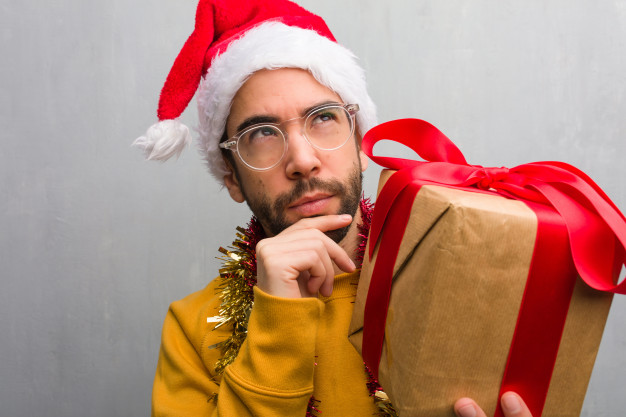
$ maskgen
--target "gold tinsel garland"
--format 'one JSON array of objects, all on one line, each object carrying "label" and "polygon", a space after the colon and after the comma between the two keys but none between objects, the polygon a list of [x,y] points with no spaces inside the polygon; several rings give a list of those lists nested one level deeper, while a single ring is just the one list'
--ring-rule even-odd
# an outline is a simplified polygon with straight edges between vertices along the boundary
[{"label": "gold tinsel garland", "polygon": [[[263,239],[265,235],[259,221],[254,216],[246,229],[238,227],[235,241],[228,250],[220,246],[219,251],[224,255],[220,258],[224,263],[220,271],[221,284],[218,289],[221,302],[219,315],[209,319],[216,324],[215,329],[227,325],[231,325],[233,330],[230,336],[225,340],[209,347],[220,349],[222,356],[215,365],[216,374],[221,375],[226,367],[233,362],[247,335],[247,325],[254,300],[253,288],[256,283],[256,258],[255,247],[259,240]],[[365,371],[368,378],[366,385],[369,393],[373,398],[381,416],[398,417],[397,413],[370,370],[365,365]],[[358,249],[358,260],[362,261],[372,215],[372,205],[368,199],[362,199],[360,205],[363,223],[358,225],[359,236],[361,240]],[[314,417],[321,412],[318,408],[320,401],[311,396],[305,417]],[[211,399],[215,400],[218,394],[214,394]]]},{"label": "gold tinsel garland", "polygon": [[220,247],[219,251],[224,255],[221,259],[224,263],[219,272],[221,283],[218,289],[221,301],[219,316],[213,318],[217,328],[228,324],[232,325],[233,331],[227,339],[210,347],[220,349],[222,356],[215,367],[216,374],[222,374],[225,367],[232,363],[237,355],[241,346],[247,335],[247,326],[254,299],[253,288],[256,283],[256,258],[255,249],[256,245],[264,236],[263,228],[254,216],[246,229],[237,226],[236,238],[230,250]]}]

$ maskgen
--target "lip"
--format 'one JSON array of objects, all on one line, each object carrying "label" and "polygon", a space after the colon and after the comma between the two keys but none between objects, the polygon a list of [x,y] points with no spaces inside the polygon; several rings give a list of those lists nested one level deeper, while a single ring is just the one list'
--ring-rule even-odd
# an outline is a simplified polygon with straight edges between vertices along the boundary
[{"label": "lip", "polygon": [[290,204],[288,208],[295,208],[299,206],[317,201],[326,199],[331,197],[331,195],[330,194],[320,193],[304,196],[301,198]]},{"label": "lip", "polygon": [[317,193],[315,194],[307,195],[297,200],[290,205],[289,204],[288,210],[296,212],[299,216],[308,217],[323,214],[327,209],[333,195],[324,193]]}]

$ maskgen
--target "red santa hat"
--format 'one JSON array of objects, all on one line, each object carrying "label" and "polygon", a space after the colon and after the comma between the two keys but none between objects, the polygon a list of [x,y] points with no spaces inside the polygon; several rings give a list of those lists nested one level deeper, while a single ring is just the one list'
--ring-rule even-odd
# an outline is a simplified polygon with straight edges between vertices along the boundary
[{"label": "red santa hat", "polygon": [[195,28],[176,59],[162,90],[157,114],[160,121],[150,127],[145,135],[133,143],[144,150],[147,159],[164,161],[181,152],[191,141],[189,129],[177,120],[197,92],[199,116],[199,148],[213,175],[221,182],[228,171],[218,146],[224,132],[232,101],[236,93],[253,73],[262,69],[299,68],[309,71],[317,81],[335,92],[347,103],[357,103],[361,107],[357,117],[357,125],[362,135],[376,124],[375,107],[367,92],[364,72],[350,51],[338,44],[322,18],[287,0],[200,0],[197,8]]}]

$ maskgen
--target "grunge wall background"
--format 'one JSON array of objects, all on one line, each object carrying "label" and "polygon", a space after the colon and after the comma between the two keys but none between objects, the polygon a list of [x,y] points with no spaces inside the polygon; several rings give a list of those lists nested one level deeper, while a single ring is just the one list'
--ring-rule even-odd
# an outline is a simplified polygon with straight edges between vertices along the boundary
[{"label": "grunge wall background", "polygon": [[[235,204],[212,180],[194,149],[163,165],[146,162],[129,144],[154,121],[158,95],[172,62],[192,29],[196,2],[154,0],[87,2],[72,0],[5,2],[0,7],[1,64],[0,72],[0,408],[5,416],[147,416],[162,323],[168,303],[202,287],[217,274],[217,247],[231,242],[235,226],[248,220],[247,206]],[[505,1],[366,0],[301,0],[300,4],[324,16],[338,39],[358,55],[367,70],[372,96],[379,106],[379,121],[415,116],[432,122],[458,144],[470,162],[487,166],[511,166],[536,160],[562,160],[578,166],[598,182],[622,209],[626,211],[626,74],[626,1],[602,0]],[[626,380],[626,297],[616,296],[583,410],[583,416],[622,416],[626,403],[622,388]],[[371,164],[366,175],[367,194],[374,194],[379,171]],[[195,126],[195,109],[192,105],[182,120]],[[384,152],[404,152],[389,146]]]}]

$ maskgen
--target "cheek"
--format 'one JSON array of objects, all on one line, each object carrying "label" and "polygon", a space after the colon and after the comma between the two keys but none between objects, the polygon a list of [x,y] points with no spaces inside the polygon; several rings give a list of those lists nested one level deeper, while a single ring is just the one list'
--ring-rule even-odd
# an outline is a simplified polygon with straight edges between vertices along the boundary
[{"label": "cheek", "polygon": [[245,182],[247,195],[251,198],[268,197],[271,198],[281,190],[281,185],[279,180],[273,175],[260,175],[251,175],[247,177]]},{"label": "cheek", "polygon": [[354,165],[359,163],[359,152],[354,144],[350,146],[345,146],[339,150],[331,152],[327,155],[327,160],[323,160],[325,164],[334,175],[342,177],[348,172],[352,171]]}]

